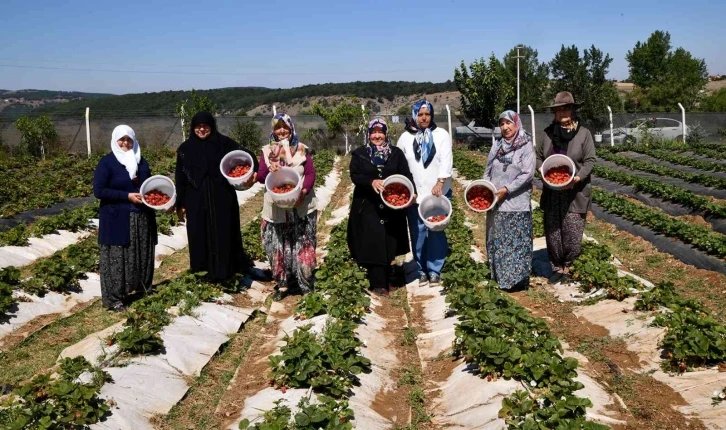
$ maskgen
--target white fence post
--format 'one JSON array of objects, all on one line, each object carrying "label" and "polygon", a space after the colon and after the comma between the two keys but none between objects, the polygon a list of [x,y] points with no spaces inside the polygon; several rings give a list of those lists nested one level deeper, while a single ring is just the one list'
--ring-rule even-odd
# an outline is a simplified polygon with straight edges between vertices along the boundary
[{"label": "white fence post", "polygon": [[273,112],[273,116],[276,116],[277,114],[276,106],[273,104],[272,108]]},{"label": "white fence post", "polygon": [[610,139],[611,147],[615,146],[614,145],[613,123],[613,119],[611,107],[608,104],[607,108],[609,112],[610,135]]},{"label": "white fence post", "polygon": [[86,128],[87,148],[87,152],[89,159],[91,155],[91,149],[90,128],[90,108],[88,107],[86,108],[85,117]]},{"label": "white fence post", "polygon": [[452,132],[451,115],[450,108],[448,104],[445,105],[447,111],[448,119],[448,126],[450,137],[453,140],[454,137]]},{"label": "white fence post", "polygon": [[685,145],[687,136],[686,121],[686,114],[684,106],[680,103],[678,103],[678,105],[681,111],[682,115],[682,128],[683,142]]},{"label": "white fence post", "polygon": [[531,134],[534,148],[535,147],[536,147],[535,118],[535,113],[531,105],[527,105],[530,112],[531,118]]}]

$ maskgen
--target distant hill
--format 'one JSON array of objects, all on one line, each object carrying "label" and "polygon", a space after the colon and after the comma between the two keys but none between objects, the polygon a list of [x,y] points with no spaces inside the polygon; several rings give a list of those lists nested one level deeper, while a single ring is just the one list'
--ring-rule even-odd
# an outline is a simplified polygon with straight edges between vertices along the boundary
[{"label": "distant hill", "polygon": [[[205,95],[218,105],[218,113],[227,114],[254,114],[273,104],[305,107],[310,106],[310,100],[326,99],[332,97],[355,96],[365,102],[377,103],[380,108],[393,102],[397,98],[456,91],[455,85],[451,80],[443,83],[394,81],[380,81],[362,82],[358,81],[347,83],[333,83],[310,85],[287,89],[275,89],[255,87],[240,87],[200,90],[199,94]],[[190,96],[190,91],[163,91],[152,93],[144,93],[92,98],[39,107],[36,111],[56,116],[75,116],[82,115],[86,107],[90,107],[93,117],[174,115],[176,104]]]},{"label": "distant hill", "polygon": [[113,97],[113,94],[97,93],[90,93],[71,91],[37,90],[35,89],[13,90],[8,90],[0,89],[0,115],[2,118],[13,119],[43,107],[62,104],[74,101],[92,100],[107,97]]}]

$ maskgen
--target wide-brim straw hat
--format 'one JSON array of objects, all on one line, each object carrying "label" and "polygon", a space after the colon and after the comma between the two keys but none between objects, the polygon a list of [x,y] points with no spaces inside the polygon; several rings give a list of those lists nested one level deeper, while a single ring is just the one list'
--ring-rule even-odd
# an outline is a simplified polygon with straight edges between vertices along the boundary
[{"label": "wide-brim straw hat", "polygon": [[563,91],[556,94],[553,104],[545,107],[550,109],[562,106],[567,106],[569,105],[575,107],[579,107],[583,103],[575,102],[574,98],[571,93],[567,91]]}]

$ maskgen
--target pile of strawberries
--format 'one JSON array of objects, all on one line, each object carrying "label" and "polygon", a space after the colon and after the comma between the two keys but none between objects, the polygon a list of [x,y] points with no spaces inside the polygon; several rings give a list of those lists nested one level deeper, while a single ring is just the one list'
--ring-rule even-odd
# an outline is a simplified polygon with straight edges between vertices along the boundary
[{"label": "pile of strawberries", "polygon": [[284,194],[289,192],[293,190],[295,187],[294,185],[287,184],[276,187],[272,187],[272,192],[278,194]]},{"label": "pile of strawberries", "polygon": [[547,171],[544,178],[547,183],[554,185],[559,185],[564,184],[568,182],[572,176],[569,167],[565,165],[562,166],[554,167]]},{"label": "pile of strawberries", "polygon": [[400,183],[391,183],[384,188],[383,193],[383,197],[386,202],[393,206],[397,207],[401,207],[406,205],[409,201],[411,197],[411,194],[408,188],[404,185]]},{"label": "pile of strawberries", "polygon": [[171,197],[162,192],[155,189],[148,192],[144,195],[144,199],[146,203],[152,206],[162,206],[170,201]]},{"label": "pile of strawberries", "polygon": [[446,215],[435,215],[437,216],[432,216],[427,218],[428,223],[429,222],[436,223],[444,221],[446,219]]},{"label": "pile of strawberries", "polygon": [[242,164],[234,167],[230,170],[229,169],[228,176],[231,177],[236,178],[241,177],[248,173],[251,167],[250,165],[246,164]]},{"label": "pile of strawberries", "polygon": [[467,201],[472,208],[483,211],[488,209],[491,207],[494,200],[494,196],[491,190],[484,186],[474,186],[469,189],[465,197]]}]

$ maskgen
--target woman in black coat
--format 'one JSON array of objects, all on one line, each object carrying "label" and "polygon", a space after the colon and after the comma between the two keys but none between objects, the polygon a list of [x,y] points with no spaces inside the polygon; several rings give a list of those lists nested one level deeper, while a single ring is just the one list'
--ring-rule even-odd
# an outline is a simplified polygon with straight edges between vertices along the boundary
[{"label": "woman in black coat", "polygon": [[[199,112],[192,118],[189,138],[178,147],[175,178],[177,190],[177,213],[181,221],[186,221],[190,258],[190,268],[193,273],[206,272],[208,279],[214,282],[222,282],[243,271],[244,262],[240,223],[239,206],[235,190],[221,174],[219,166],[222,159],[226,154],[234,150],[243,150],[249,153],[254,161],[254,171],[258,170],[258,162],[253,154],[228,137],[219,133],[213,116],[207,112]],[[256,172],[245,185],[250,186],[256,181]]]},{"label": "woman in black coat", "polygon": [[383,179],[395,174],[403,175],[414,183],[404,153],[398,148],[390,144],[387,134],[387,123],[382,119],[374,119],[368,125],[369,144],[358,148],[352,153],[350,168],[351,179],[355,186],[348,224],[348,245],[352,256],[359,264],[367,269],[367,276],[372,290],[383,295],[388,295],[391,278],[391,264],[396,256],[408,253],[410,249],[406,217],[406,211],[391,209],[382,202],[380,194],[383,190]]}]

